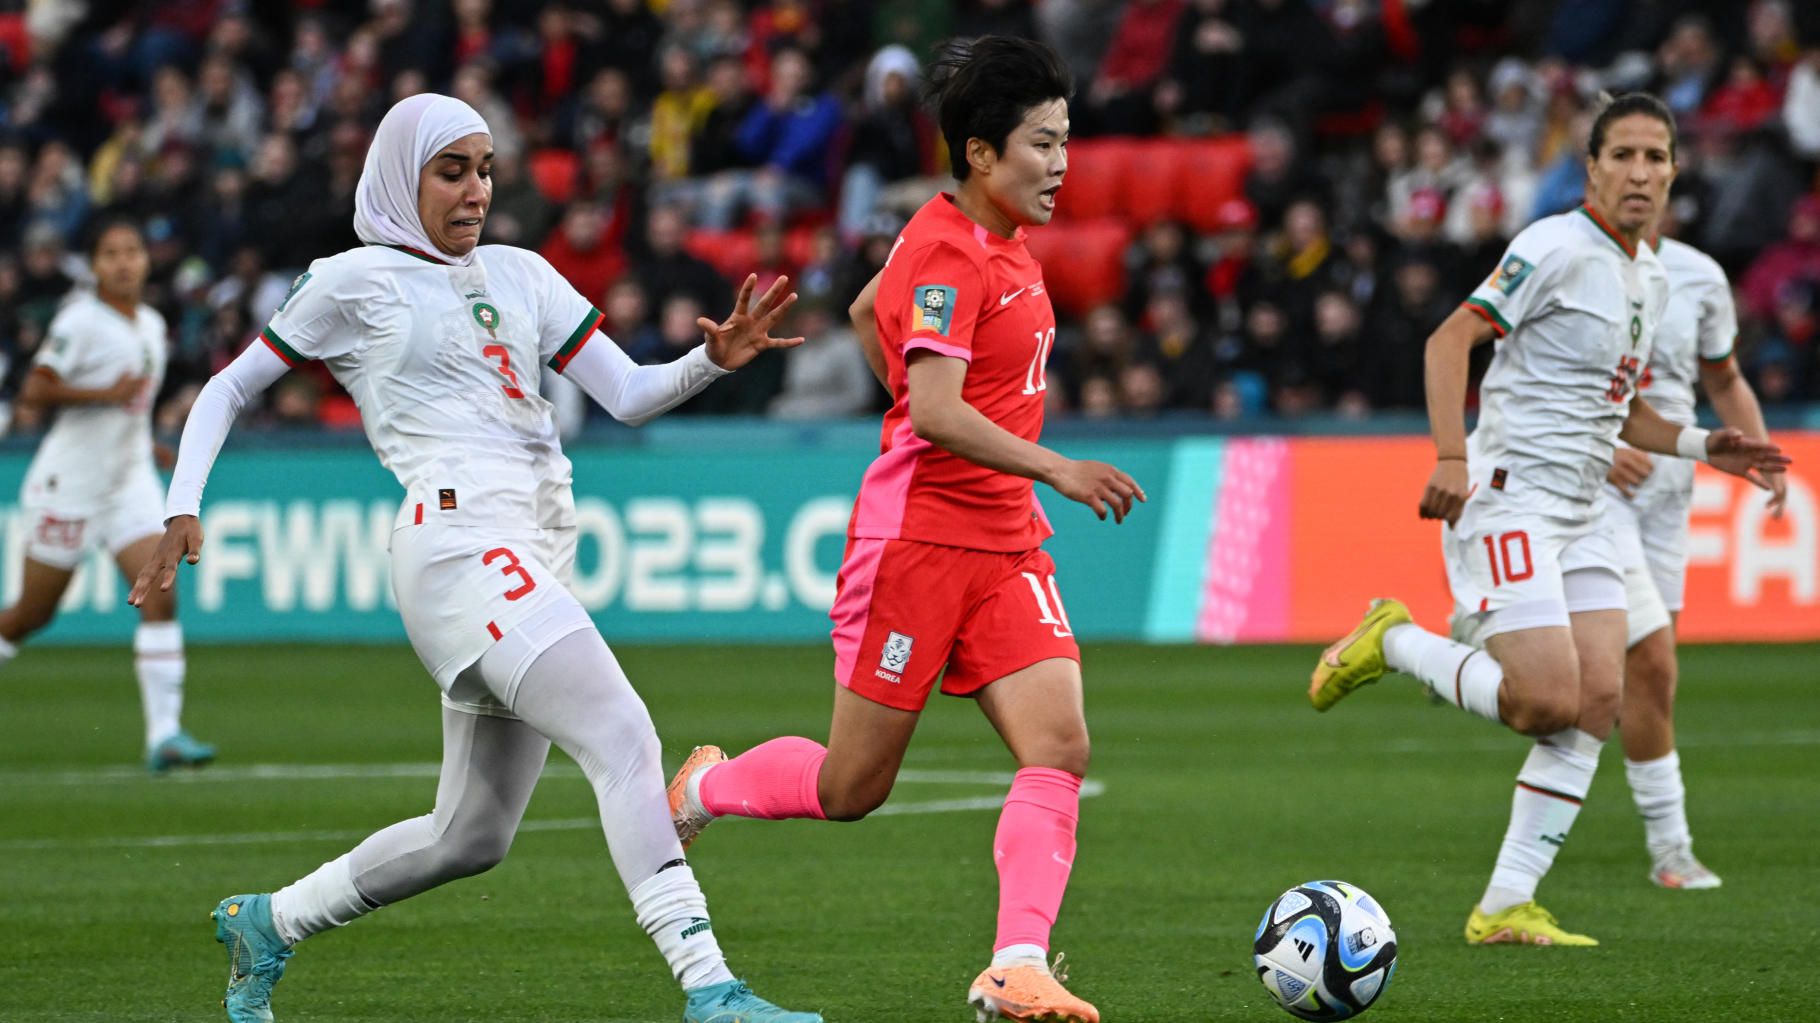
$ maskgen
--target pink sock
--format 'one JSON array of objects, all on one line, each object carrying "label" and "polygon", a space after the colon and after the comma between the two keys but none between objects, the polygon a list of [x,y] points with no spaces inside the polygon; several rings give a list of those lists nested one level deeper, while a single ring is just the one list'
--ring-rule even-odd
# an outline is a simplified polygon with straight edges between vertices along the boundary
[{"label": "pink sock", "polygon": [[826,820],[818,795],[819,771],[829,752],[823,745],[803,737],[779,737],[713,767],[702,777],[699,793],[701,804],[711,813],[773,820],[803,818]]},{"label": "pink sock", "polygon": [[994,856],[1000,879],[1000,898],[995,951],[1014,945],[1033,945],[1048,950],[1050,934],[1066,889],[1076,849],[1075,836],[1082,779],[1070,773],[1052,768],[1023,768],[1016,773],[994,839]]}]

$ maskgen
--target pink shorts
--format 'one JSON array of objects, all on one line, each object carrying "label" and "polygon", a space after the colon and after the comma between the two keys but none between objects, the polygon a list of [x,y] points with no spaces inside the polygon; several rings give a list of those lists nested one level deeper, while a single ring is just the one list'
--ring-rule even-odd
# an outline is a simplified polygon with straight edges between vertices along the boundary
[{"label": "pink shorts", "polygon": [[832,611],[836,682],[877,703],[904,710],[921,711],[939,676],[944,694],[970,695],[992,682],[1040,661],[1059,657],[1079,661],[1080,653],[1057,589],[1052,558],[1040,549],[1007,553],[983,551],[903,540],[849,539]]}]

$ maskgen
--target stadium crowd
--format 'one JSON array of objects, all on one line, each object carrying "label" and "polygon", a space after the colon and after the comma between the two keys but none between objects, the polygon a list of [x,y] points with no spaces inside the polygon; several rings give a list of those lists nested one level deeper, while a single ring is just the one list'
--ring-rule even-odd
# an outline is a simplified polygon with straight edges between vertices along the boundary
[{"label": "stadium crowd", "polygon": [[[668,361],[700,341],[694,318],[730,307],[729,273],[791,274],[803,296],[793,320],[809,343],[717,383],[683,411],[809,417],[870,413],[883,403],[846,326],[845,307],[882,263],[904,218],[948,180],[940,135],[917,103],[920,63],[943,38],[994,33],[1033,35],[1056,47],[1077,75],[1070,182],[1111,188],[1110,208],[1078,217],[1065,186],[1047,264],[1062,326],[1048,376],[1054,412],[1085,416],[1281,417],[1422,407],[1422,343],[1527,222],[1580,201],[1586,131],[1598,91],[1655,90],[1681,120],[1676,233],[1720,259],[1738,290],[1741,358],[1766,406],[1820,399],[1820,6],[1787,0],[1602,0],[1525,4],[1494,0],[530,0],[208,0],[31,4],[0,1],[0,395],[9,405],[60,299],[86,277],[85,228],[119,213],[143,223],[152,261],[150,300],[169,320],[174,348],[158,419],[175,430],[200,384],[251,340],[309,260],[353,246],[353,194],[368,137],[392,100],[428,89],[463,97],[489,120],[498,157],[486,240],[538,249],[607,315],[609,333],[638,361]],[[1152,166],[1140,156],[1112,180],[1109,141],[1128,136],[1167,140],[1228,139],[1229,195],[1201,182],[1210,168],[1188,156],[1180,189],[1210,200],[1184,218],[1168,202],[1143,216],[1123,215]],[[358,414],[323,371],[288,376],[259,414],[269,423],[351,427]],[[1061,284],[1060,260],[1092,268],[1096,250],[1109,268]],[[15,407],[13,429],[37,426],[34,409]]]}]

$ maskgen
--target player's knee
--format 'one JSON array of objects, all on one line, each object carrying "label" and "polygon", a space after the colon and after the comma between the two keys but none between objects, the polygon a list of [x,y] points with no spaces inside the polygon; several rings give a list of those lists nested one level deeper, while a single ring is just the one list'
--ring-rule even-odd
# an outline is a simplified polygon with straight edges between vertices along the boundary
[{"label": "player's knee", "polygon": [[1056,737],[1032,755],[1022,759],[1021,767],[1041,767],[1064,771],[1079,777],[1085,777],[1088,772],[1091,756],[1091,745],[1088,733],[1084,730]]},{"label": "player's knee", "polygon": [[820,794],[824,816],[830,821],[849,822],[861,820],[882,806],[889,796],[891,789],[889,783],[845,787]]},{"label": "player's knee", "polygon": [[444,876],[450,879],[467,877],[486,872],[501,863],[509,851],[513,838],[513,830],[509,828],[471,825],[452,829],[444,833],[439,843]]},{"label": "player's knee", "polygon": [[1574,700],[1553,694],[1534,696],[1505,710],[1505,723],[1516,732],[1530,736],[1550,735],[1575,726],[1580,717],[1581,709]]},{"label": "player's knee", "polygon": [[12,609],[12,624],[19,634],[17,639],[23,639],[47,627],[54,618],[56,609],[54,604],[21,603]]}]

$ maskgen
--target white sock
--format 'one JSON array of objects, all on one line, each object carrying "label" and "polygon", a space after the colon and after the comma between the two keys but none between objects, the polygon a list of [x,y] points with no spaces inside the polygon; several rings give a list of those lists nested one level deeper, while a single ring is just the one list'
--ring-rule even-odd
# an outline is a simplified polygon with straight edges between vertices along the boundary
[{"label": "white sock", "polygon": [[182,631],[178,621],[139,624],[134,636],[135,670],[141,693],[145,721],[146,749],[150,749],[179,731],[185,673]]},{"label": "white sock", "polygon": [[1647,844],[1652,857],[1658,858],[1666,853],[1691,844],[1691,835],[1686,815],[1685,794],[1678,752],[1672,751],[1664,757],[1644,762],[1626,761],[1626,773],[1636,806],[1645,823]]},{"label": "white sock", "polygon": [[322,865],[310,874],[273,894],[271,900],[274,924],[281,938],[291,945],[321,931],[345,925],[379,908],[366,900],[354,885],[350,856],[345,854]]},{"label": "white sock", "polygon": [[0,637],[0,666],[2,666],[16,656],[18,649],[16,645]]},{"label": "white sock", "polygon": [[1498,706],[1498,696],[1504,676],[1501,666],[1486,652],[1429,632],[1414,624],[1401,624],[1386,630],[1384,642],[1386,661],[1391,668],[1414,676],[1433,692],[1454,705],[1491,721],[1501,723]]},{"label": "white sock", "polygon": [[1578,729],[1569,729],[1537,740],[1518,776],[1509,828],[1503,841],[1489,885],[1479,905],[1485,913],[1495,913],[1533,899],[1541,877],[1547,873],[1579,813],[1595,773],[1602,741]]},{"label": "white sock", "polygon": [[1047,950],[1035,944],[1015,944],[995,951],[991,964],[995,968],[1034,965],[1047,969]]},{"label": "white sock", "polygon": [[681,865],[662,870],[632,890],[631,897],[638,922],[651,937],[670,966],[681,987],[686,991],[734,980],[712,930],[704,896],[689,866]]}]

